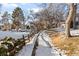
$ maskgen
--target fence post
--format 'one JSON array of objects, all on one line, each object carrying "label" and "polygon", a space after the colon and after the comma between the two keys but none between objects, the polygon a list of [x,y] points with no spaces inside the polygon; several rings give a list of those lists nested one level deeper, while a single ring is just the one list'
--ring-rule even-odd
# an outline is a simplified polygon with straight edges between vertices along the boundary
[{"label": "fence post", "polygon": [[29,39],[29,33],[28,35],[28,41]]},{"label": "fence post", "polygon": [[23,39],[25,39],[24,36],[23,34]]}]

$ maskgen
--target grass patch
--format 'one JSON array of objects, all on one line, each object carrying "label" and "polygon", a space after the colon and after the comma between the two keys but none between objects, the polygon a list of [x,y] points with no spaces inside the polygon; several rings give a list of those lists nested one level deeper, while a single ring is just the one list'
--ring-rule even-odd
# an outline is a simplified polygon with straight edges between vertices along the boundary
[{"label": "grass patch", "polygon": [[[63,49],[65,52],[64,53],[69,56],[74,56],[75,55],[75,56],[79,56],[79,37],[76,37],[74,36],[74,37],[69,37],[69,38],[66,38],[64,33],[58,33],[56,32],[57,34],[54,35],[54,33],[51,34],[51,35],[49,35],[51,38],[53,44],[54,44],[55,47],[58,47],[59,49],[61,49],[61,52]],[[53,35],[54,35],[54,36]]]}]

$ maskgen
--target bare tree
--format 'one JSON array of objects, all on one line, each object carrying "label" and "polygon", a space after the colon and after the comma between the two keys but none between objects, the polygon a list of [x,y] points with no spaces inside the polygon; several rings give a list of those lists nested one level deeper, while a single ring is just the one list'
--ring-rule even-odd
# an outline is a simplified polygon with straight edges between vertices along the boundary
[{"label": "bare tree", "polygon": [[62,19],[63,21],[65,19],[64,16],[65,18],[64,14],[66,14],[67,9],[66,8],[67,4],[55,4],[49,3],[51,4],[48,4],[47,8],[42,9],[39,13],[38,19],[42,21],[43,20],[47,21],[48,27],[50,28],[54,27],[58,27]]},{"label": "bare tree", "polygon": [[74,18],[75,18],[76,12],[76,6],[78,5],[73,3],[68,5],[70,6],[69,14],[66,21],[66,27],[65,31],[66,37],[72,36],[70,34],[70,25]]}]

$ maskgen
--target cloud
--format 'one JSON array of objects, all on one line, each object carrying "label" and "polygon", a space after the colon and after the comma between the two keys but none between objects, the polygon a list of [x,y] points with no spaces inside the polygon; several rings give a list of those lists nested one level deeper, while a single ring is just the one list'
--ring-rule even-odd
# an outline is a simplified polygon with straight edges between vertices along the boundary
[{"label": "cloud", "polygon": [[20,5],[26,5],[26,3],[20,3]]},{"label": "cloud", "polygon": [[31,10],[35,11],[33,12],[38,12],[42,9],[38,8],[31,8],[33,9],[28,9],[28,11]]},{"label": "cloud", "polygon": [[2,3],[2,7],[18,7],[18,5],[13,3],[10,4],[6,3]]},{"label": "cloud", "polygon": [[35,11],[33,12],[37,12],[41,9],[37,8],[32,9]]},{"label": "cloud", "polygon": [[2,3],[1,12],[5,12],[6,11],[11,12],[14,8],[18,7],[18,4],[12,3]]},{"label": "cloud", "polygon": [[16,4],[10,4],[11,6],[18,7],[18,5]]}]

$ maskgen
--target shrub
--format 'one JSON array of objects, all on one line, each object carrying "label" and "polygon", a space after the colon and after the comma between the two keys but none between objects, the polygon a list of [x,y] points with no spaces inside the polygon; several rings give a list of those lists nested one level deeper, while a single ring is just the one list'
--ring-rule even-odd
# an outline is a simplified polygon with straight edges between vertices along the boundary
[{"label": "shrub", "polygon": [[9,56],[14,55],[18,52],[20,52],[18,51],[22,49],[22,48],[25,44],[25,40],[23,39],[18,39],[16,40],[10,37],[6,37],[0,41],[0,56]]}]

